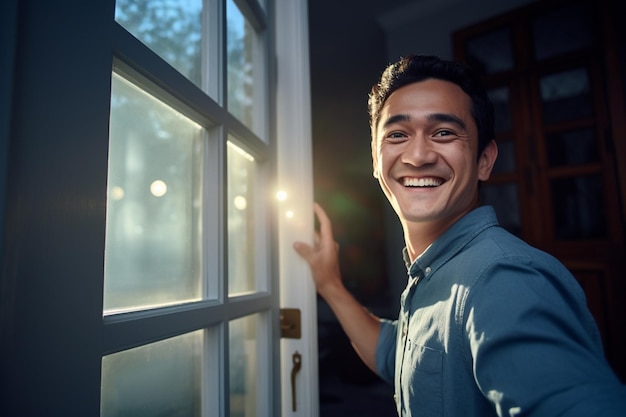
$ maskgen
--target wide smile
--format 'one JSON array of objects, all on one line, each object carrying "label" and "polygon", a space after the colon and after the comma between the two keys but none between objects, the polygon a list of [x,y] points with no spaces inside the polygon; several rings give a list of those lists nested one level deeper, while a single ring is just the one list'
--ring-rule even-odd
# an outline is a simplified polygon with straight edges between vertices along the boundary
[{"label": "wide smile", "polygon": [[400,182],[406,187],[429,188],[438,187],[446,181],[444,179],[437,177],[402,177]]}]

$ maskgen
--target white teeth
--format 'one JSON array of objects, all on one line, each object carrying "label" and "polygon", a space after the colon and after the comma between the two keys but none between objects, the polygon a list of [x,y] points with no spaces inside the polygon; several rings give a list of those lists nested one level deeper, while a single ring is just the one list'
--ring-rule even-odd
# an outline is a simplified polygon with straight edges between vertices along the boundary
[{"label": "white teeth", "polygon": [[436,178],[414,178],[404,177],[404,186],[413,187],[435,187],[441,185],[442,181]]}]

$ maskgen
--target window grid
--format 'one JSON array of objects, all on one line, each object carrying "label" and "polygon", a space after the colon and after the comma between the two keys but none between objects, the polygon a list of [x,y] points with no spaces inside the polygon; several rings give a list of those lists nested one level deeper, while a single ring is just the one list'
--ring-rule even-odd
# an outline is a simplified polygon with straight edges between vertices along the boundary
[{"label": "window grid", "polygon": [[[224,386],[228,387],[229,375],[226,366],[229,357],[228,334],[229,321],[257,313],[266,318],[263,326],[268,334],[256,343],[268,345],[259,347],[260,363],[268,365],[272,356],[269,347],[272,329],[267,318],[275,303],[269,287],[269,268],[268,255],[269,229],[257,228],[255,246],[263,248],[252,266],[258,274],[256,292],[228,297],[227,232],[224,226],[226,214],[226,143],[229,136],[257,161],[256,173],[261,177],[270,171],[261,167],[270,157],[269,139],[266,125],[254,129],[261,137],[226,110],[227,102],[224,92],[226,83],[225,41],[226,21],[223,1],[205,0],[202,17],[202,46],[208,55],[201,60],[203,75],[201,85],[196,85],[151,51],[118,23],[114,23],[114,71],[121,76],[202,126],[204,146],[202,170],[203,186],[202,243],[203,297],[200,301],[103,316],[104,332],[104,355],[146,345],[202,329],[204,346],[202,380],[202,415],[229,415],[228,393]],[[243,13],[257,29],[267,27],[267,16],[264,9],[255,2],[239,2]],[[264,102],[268,103],[266,83],[267,69],[263,65],[253,83],[264,87],[259,90]],[[265,122],[268,118],[268,105],[257,105],[254,117]],[[256,209],[254,224],[266,226],[267,213]],[[254,48],[263,48],[261,59],[254,62],[266,62],[266,39],[262,38]],[[273,373],[267,367],[263,373],[269,378]],[[267,181],[261,181],[261,194]],[[255,202],[255,206],[261,208],[266,205]],[[272,407],[266,403],[262,407]]]}]

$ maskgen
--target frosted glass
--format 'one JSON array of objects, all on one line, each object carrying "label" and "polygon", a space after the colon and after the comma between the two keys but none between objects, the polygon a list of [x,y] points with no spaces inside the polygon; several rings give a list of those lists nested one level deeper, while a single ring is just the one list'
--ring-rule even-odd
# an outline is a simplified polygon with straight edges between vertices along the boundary
[{"label": "frosted glass", "polygon": [[253,417],[257,415],[257,373],[259,365],[258,358],[258,350],[257,331],[260,331],[261,318],[260,314],[251,315],[230,322],[229,327],[229,352],[230,358],[229,362],[230,376],[230,417]]},{"label": "frosted glass", "polygon": [[228,196],[228,268],[229,295],[254,291],[256,287],[255,270],[254,266],[255,248],[254,217],[255,165],[254,160],[251,156],[231,142],[228,142],[228,154],[227,158],[228,170],[227,190]]},{"label": "frosted glass", "polygon": [[179,416],[189,417],[201,415],[201,378],[203,363],[203,330],[194,332],[106,356],[102,358],[101,409],[101,417],[115,417],[130,416],[134,417]]},{"label": "frosted glass", "polygon": [[259,67],[254,62],[255,47],[257,35],[254,29],[241,13],[233,0],[227,0],[227,39],[228,97],[228,110],[250,129],[254,130],[255,125],[254,114],[255,89],[254,80]]},{"label": "frosted glass", "polygon": [[116,0],[115,18],[117,22],[162,58],[201,88],[201,68],[202,0]]},{"label": "frosted glass", "polygon": [[115,74],[112,82],[105,264],[104,314],[124,310],[132,310],[199,299],[201,295],[201,182],[203,143],[201,127]]}]

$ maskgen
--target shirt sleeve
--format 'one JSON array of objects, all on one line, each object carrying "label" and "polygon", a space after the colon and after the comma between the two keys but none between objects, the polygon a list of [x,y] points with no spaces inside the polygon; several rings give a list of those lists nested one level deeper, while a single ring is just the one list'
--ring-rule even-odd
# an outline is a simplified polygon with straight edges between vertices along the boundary
[{"label": "shirt sleeve", "polygon": [[397,333],[397,321],[392,321],[384,319],[381,322],[381,326],[376,351],[376,366],[378,375],[384,380],[389,383],[393,383],[395,372],[395,361]]},{"label": "shirt sleeve", "polygon": [[626,416],[626,387],[620,383],[605,359],[596,324],[586,306],[584,295],[579,285],[564,267],[550,262],[542,263],[528,257],[495,262],[484,271],[469,294],[465,308],[465,329],[474,363],[475,378],[482,392],[494,405],[500,416]]}]

